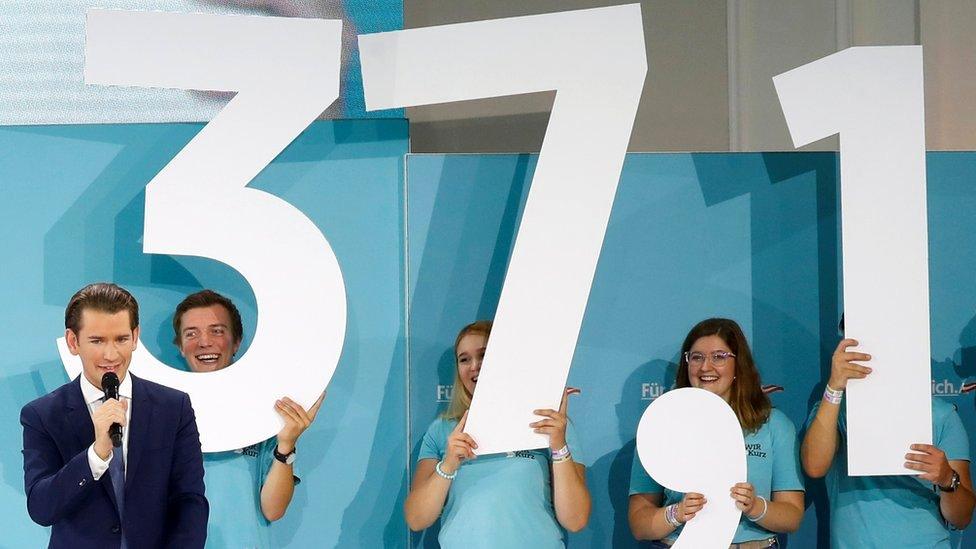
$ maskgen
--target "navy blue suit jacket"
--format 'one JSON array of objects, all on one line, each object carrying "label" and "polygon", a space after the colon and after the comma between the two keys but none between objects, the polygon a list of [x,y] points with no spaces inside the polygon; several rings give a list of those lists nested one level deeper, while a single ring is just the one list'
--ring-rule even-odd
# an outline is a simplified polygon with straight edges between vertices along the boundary
[{"label": "navy blue suit jacket", "polygon": [[202,453],[194,414],[188,394],[132,376],[132,411],[130,421],[125,486],[125,512],[121,521],[117,509],[109,471],[94,481],[86,452],[95,439],[92,420],[80,386],[80,377],[25,406],[20,414],[24,433],[24,455],[25,487],[29,516],[39,524],[52,527],[49,547],[96,548],[119,547],[124,529],[128,548],[135,549],[161,547],[202,548],[205,544],[209,507],[204,493]]}]

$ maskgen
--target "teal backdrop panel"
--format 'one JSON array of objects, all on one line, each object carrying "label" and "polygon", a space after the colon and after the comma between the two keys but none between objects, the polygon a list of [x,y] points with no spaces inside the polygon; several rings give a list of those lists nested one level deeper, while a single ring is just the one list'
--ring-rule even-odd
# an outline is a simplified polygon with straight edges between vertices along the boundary
[{"label": "teal backdrop panel", "polygon": [[[0,511],[6,548],[46,546],[48,530],[32,523],[26,513],[18,415],[22,405],[68,381],[54,343],[63,333],[63,308],[74,291],[91,281],[110,280],[129,288],[141,302],[143,343],[167,364],[183,367],[172,341],[172,311],[184,295],[207,286],[229,295],[241,308],[245,324],[245,345],[252,339],[258,316],[250,287],[237,272],[225,265],[208,259],[143,254],[141,244],[146,184],[203,127],[199,124],[0,127],[0,217],[2,272],[0,319],[3,346],[7,349],[0,367],[0,435],[9,442],[0,453]],[[407,540],[401,508],[405,492],[406,426],[403,416],[406,408],[402,215],[403,157],[407,150],[407,124],[404,119],[315,122],[249,185],[279,196],[297,207],[321,229],[336,253],[346,284],[348,315],[344,349],[319,417],[298,445],[303,478],[286,517],[271,527],[274,546],[305,547],[403,547]],[[313,361],[318,341],[281,341],[281,345],[302,346]],[[280,265],[281,283],[286,284],[297,265]],[[221,504],[221,492],[207,488],[212,507]]]},{"label": "teal backdrop panel", "polygon": [[[648,403],[673,384],[680,344],[693,323],[710,316],[731,316],[744,327],[773,403],[802,428],[810,406],[821,394],[831,355],[840,338],[837,325],[842,310],[837,159],[834,153],[628,154],[568,381],[583,391],[568,408],[590,459],[587,479],[595,505],[588,528],[568,538],[571,547],[636,547],[627,524],[628,485],[637,423]],[[452,346],[458,328],[475,319],[493,317],[536,160],[534,155],[411,155],[407,157],[408,296],[411,460],[415,459],[424,429],[449,400],[454,368]],[[972,438],[976,439],[976,410],[966,382],[976,380],[976,226],[970,214],[976,207],[976,153],[931,153],[928,158],[933,394],[956,403]],[[827,547],[829,520],[822,482],[809,480],[806,513],[799,532],[788,538],[789,547]],[[436,527],[411,539],[415,546],[436,547]],[[976,533],[963,533],[962,546],[976,547]]]},{"label": "teal backdrop panel", "polygon": [[[449,399],[453,373],[451,345],[460,326],[494,313],[537,158],[532,155],[408,155],[405,120],[316,122],[250,184],[288,200],[315,222],[331,242],[343,271],[349,305],[346,345],[320,417],[301,442],[303,480],[289,514],[271,528],[275,546],[383,547],[436,546],[436,527],[408,539],[401,511],[411,464],[426,427]],[[772,401],[800,426],[821,391],[842,310],[837,157],[831,153],[695,154],[631,154],[626,161],[568,382],[584,391],[570,402],[570,412],[585,447],[594,511],[588,528],[568,537],[572,547],[633,547],[626,516],[628,480],[637,423],[647,404],[672,385],[680,340],[694,322],[711,315],[735,317],[747,332]],[[248,344],[259,316],[248,284],[231,267],[206,259],[143,254],[141,244],[145,184],[201,129],[199,124],[0,127],[0,258],[4,358],[0,363],[0,431],[11,443],[0,454],[0,504],[7,547],[44,546],[48,532],[30,521],[25,510],[18,416],[21,405],[67,381],[53,342],[63,331],[63,305],[78,287],[93,280],[113,280],[132,289],[142,304],[143,343],[166,363],[182,367],[171,339],[172,310],[185,294],[206,286],[222,290],[242,306]],[[933,395],[955,403],[971,435],[976,435],[976,278],[976,186],[976,153],[928,154]],[[800,531],[788,539],[790,547],[824,547],[828,525],[822,483],[810,480],[807,512]],[[963,547],[976,547],[976,532],[959,535]],[[281,342],[306,346],[312,355],[317,341]],[[294,267],[281,266],[283,284]],[[213,504],[219,504],[221,493],[210,491]]]}]

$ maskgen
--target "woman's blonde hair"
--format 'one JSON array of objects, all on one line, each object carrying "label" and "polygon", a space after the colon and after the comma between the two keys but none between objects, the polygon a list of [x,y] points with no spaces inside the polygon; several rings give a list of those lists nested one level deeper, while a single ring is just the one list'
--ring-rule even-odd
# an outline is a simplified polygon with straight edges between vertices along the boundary
[{"label": "woman's blonde hair", "polygon": [[465,387],[460,377],[457,360],[458,360],[458,347],[461,341],[465,336],[475,334],[484,336],[487,342],[492,326],[492,321],[488,320],[480,320],[467,325],[461,329],[456,338],[454,346],[454,355],[455,373],[451,399],[448,408],[442,415],[446,419],[459,420],[470,407],[472,396]]}]

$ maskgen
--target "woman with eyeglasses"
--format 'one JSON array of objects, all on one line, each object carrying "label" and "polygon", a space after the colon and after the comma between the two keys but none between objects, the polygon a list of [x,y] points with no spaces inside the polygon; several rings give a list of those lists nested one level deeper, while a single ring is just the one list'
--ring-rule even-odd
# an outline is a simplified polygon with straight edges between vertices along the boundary
[{"label": "woman with eyeglasses", "polygon": [[578,390],[569,389],[565,392],[559,410],[540,409],[533,412],[541,418],[530,425],[536,432],[549,435],[550,448],[476,456],[477,442],[463,429],[478,380],[491,326],[491,321],[479,321],[462,328],[455,341],[455,382],[448,410],[432,423],[424,436],[412,484],[405,505],[405,515],[409,527],[415,531],[428,528],[440,517],[441,525],[438,541],[443,548],[564,548],[563,529],[574,532],[581,530],[587,524],[591,508],[591,500],[585,481],[585,472],[575,434],[566,414],[567,396]]},{"label": "woman with eyeglasses", "polygon": [[[682,346],[675,387],[694,387],[707,390],[723,398],[734,411],[743,430],[747,455],[747,481],[730,486],[729,493],[742,515],[731,546],[739,548],[779,547],[775,534],[793,532],[798,529],[804,510],[804,487],[800,472],[795,426],[786,415],[772,407],[769,399],[763,391],[747,340],[737,323],[729,319],[713,318],[702,321],[692,328]],[[634,536],[640,540],[656,540],[655,547],[672,546],[685,523],[692,520],[708,503],[701,493],[679,493],[663,487],[648,475],[635,452],[630,481],[629,522]],[[666,441],[662,441],[661,451],[667,451]]]}]

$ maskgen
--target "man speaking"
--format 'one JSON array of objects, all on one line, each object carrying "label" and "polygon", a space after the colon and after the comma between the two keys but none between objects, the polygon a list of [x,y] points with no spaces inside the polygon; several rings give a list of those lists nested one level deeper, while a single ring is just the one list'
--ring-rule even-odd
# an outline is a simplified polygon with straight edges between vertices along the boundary
[{"label": "man speaking", "polygon": [[71,298],[65,312],[66,340],[71,353],[80,357],[84,369],[81,376],[23,407],[21,414],[24,437],[24,466],[28,513],[37,524],[52,526],[50,547],[94,548],[119,547],[130,549],[160,547],[198,548],[204,546],[209,508],[204,493],[202,456],[195,416],[187,394],[126,374],[139,335],[137,302],[129,292],[115,284],[99,283],[84,287]]}]

